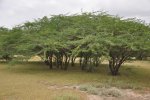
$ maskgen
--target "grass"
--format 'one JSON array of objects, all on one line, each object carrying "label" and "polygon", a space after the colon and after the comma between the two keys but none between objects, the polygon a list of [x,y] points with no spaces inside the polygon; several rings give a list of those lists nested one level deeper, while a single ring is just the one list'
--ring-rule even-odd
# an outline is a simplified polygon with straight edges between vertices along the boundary
[{"label": "grass", "polygon": [[[123,65],[119,72],[122,73],[118,76],[114,77],[108,74],[108,72],[107,65],[105,64],[100,65],[97,71],[93,73],[85,72],[81,71],[78,66],[74,67],[69,67],[69,70],[67,71],[58,70],[54,69],[53,70],[49,70],[47,66],[42,63],[27,63],[19,64],[12,66],[10,64],[0,63],[0,100],[53,100],[53,98],[57,100],[68,100],[66,99],[58,99],[60,98],[74,98],[76,99],[67,99],[70,100],[76,100],[77,97],[80,100],[86,100],[86,95],[83,93],[79,93],[79,91],[70,90],[62,89],[64,90],[51,89],[47,88],[52,85],[62,86],[65,85],[77,85],[88,84],[92,85],[96,87],[111,87],[113,86],[121,88],[142,89],[149,89],[150,87],[150,63],[145,61],[143,62],[136,62],[130,63]],[[91,89],[91,93],[95,93],[93,89]],[[53,96],[57,95],[55,94],[58,94],[58,98]],[[67,94],[70,93],[72,94]]]},{"label": "grass", "polygon": [[93,86],[89,85],[85,84],[87,85],[81,85],[79,89],[82,91],[85,91],[90,94],[98,95],[98,91],[99,92],[97,88]]},{"label": "grass", "polygon": [[116,88],[112,88],[108,89],[103,89],[100,95],[107,96],[107,97],[110,96],[114,97],[118,97],[122,96],[123,93],[118,89]]},{"label": "grass", "polygon": [[54,100],[82,100],[82,98],[77,94],[71,92],[67,93],[69,92],[64,92],[66,93],[61,93],[56,95],[51,99]]}]

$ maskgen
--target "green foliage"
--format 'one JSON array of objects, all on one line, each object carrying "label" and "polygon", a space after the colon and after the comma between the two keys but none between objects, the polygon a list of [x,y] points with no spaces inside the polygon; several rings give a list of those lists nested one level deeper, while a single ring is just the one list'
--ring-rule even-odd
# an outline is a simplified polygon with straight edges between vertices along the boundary
[{"label": "green foliage", "polygon": [[120,89],[115,88],[112,88],[108,89],[103,89],[102,93],[101,94],[101,95],[106,96],[119,97],[123,95],[122,91],[118,90]]},{"label": "green foliage", "polygon": [[117,16],[113,16],[108,14],[104,12],[98,12],[94,13],[85,13],[73,15],[54,15],[49,18],[45,17],[36,20],[32,22],[27,22],[10,30],[6,28],[0,27],[0,58],[3,58],[7,60],[11,58],[15,55],[22,55],[28,58],[34,55],[38,55],[42,57],[46,60],[50,59],[49,63],[52,69],[52,57],[55,58],[55,63],[56,61],[58,67],[64,65],[66,70],[71,58],[72,59],[75,59],[71,61],[75,61],[76,56],[80,58],[80,64],[83,70],[88,68],[88,63],[91,67],[87,71],[93,71],[93,67],[98,66],[99,58],[103,56],[109,58],[111,71],[114,75],[118,73],[118,70],[123,62],[131,56],[141,54],[145,55],[150,56],[150,27],[140,20],[134,19],[124,19]]},{"label": "green foliage", "polygon": [[82,91],[86,91],[86,92],[91,94],[98,95],[99,93],[98,89],[93,86],[87,84],[85,85],[81,85],[79,89]]}]

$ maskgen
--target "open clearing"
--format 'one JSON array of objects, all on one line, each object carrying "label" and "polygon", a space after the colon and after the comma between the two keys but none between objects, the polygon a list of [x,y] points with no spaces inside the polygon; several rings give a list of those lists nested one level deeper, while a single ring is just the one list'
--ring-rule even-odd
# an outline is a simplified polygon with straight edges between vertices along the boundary
[{"label": "open clearing", "polygon": [[[69,67],[69,71],[58,70],[56,69],[50,70],[49,71],[47,66],[42,63],[27,63],[19,64],[12,66],[9,64],[1,63],[0,66],[0,100],[117,100],[115,99],[122,100],[139,100],[143,99],[146,100],[150,100],[150,62],[146,61],[136,61],[132,62],[129,62],[125,64],[124,65],[121,69],[120,71],[120,75],[115,77],[108,74],[108,72],[107,65],[103,64],[99,66],[98,70],[95,70],[97,71],[93,73],[85,72],[81,71],[77,65],[74,67]],[[114,91],[114,94],[110,94],[109,92],[113,93]],[[117,93],[121,93],[121,95],[119,94]]]}]

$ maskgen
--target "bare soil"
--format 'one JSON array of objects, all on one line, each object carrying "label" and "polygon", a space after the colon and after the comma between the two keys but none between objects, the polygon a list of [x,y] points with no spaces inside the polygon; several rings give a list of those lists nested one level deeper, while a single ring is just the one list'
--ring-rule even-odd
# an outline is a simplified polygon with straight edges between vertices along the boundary
[{"label": "bare soil", "polygon": [[[90,94],[85,91],[82,91],[78,88],[81,86],[76,85],[72,86],[68,85],[64,86],[51,85],[47,87],[49,90],[56,90],[54,89],[60,90],[69,89],[73,91],[77,91],[81,93],[83,93],[87,95],[88,100],[150,100],[150,91],[138,90],[138,91],[131,89],[119,89],[115,87],[111,87],[117,89],[120,91],[121,91],[122,95],[117,97],[111,96],[100,95],[96,95]],[[108,89],[107,87],[106,90]]]}]

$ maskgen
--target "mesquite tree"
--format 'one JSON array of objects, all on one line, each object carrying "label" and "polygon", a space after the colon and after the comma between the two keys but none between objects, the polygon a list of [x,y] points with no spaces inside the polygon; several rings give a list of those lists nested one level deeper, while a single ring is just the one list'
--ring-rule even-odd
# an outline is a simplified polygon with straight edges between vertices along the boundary
[{"label": "mesquite tree", "polygon": [[109,65],[110,71],[112,75],[116,75],[119,73],[119,69],[124,62],[130,57],[137,56],[139,53],[141,57],[145,52],[147,56],[150,55],[150,26],[146,25],[146,24],[139,20],[133,19],[124,19],[117,16],[113,16],[108,14],[104,12],[96,12],[94,13],[86,13],[70,15],[54,15],[49,18],[48,17],[44,17],[40,19],[35,20],[32,22],[27,22],[22,25],[17,26],[10,30],[6,28],[0,28],[0,35],[1,33],[0,42],[0,56],[6,54],[10,56],[17,55],[22,55],[28,58],[34,55],[39,55],[43,60],[49,67],[51,69],[55,67],[60,69],[67,70],[69,65],[74,66],[74,63],[77,62],[77,58],[79,59],[79,63],[82,70],[93,72],[100,63],[100,58],[103,56],[107,57],[109,61]]}]

